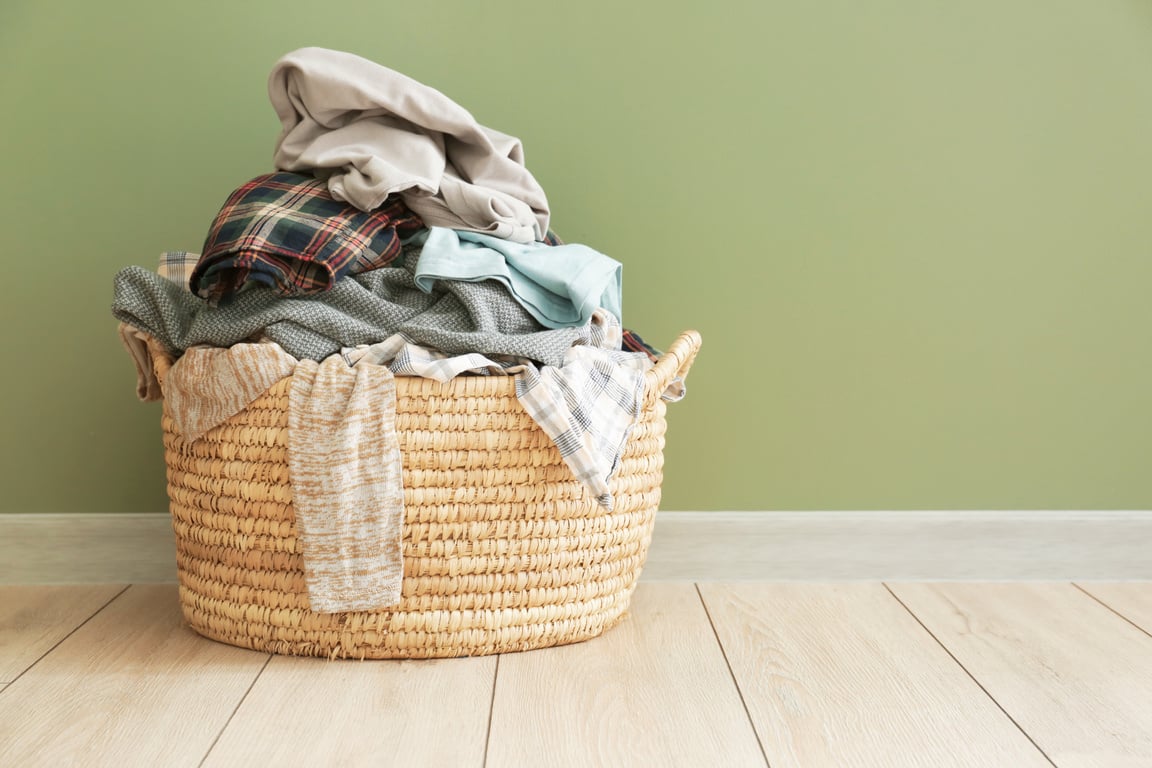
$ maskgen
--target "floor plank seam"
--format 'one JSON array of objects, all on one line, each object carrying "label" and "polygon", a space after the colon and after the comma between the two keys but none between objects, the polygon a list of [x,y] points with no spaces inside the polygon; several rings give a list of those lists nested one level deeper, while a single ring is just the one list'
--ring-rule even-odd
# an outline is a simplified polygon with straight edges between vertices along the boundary
[{"label": "floor plank seam", "polygon": [[205,763],[234,718],[255,685],[274,656],[269,653],[265,661],[234,708],[198,764],[198,768],[202,768]]},{"label": "floor plank seam", "polygon": [[1071,585],[1099,604],[1147,636],[1152,638],[1152,633],[1111,606],[1102,599],[1078,584],[1074,582]]},{"label": "floor plank seam", "polygon": [[496,694],[496,687],[498,683],[500,661],[503,654],[497,654],[493,673],[492,690],[490,701],[487,729],[485,739],[482,768],[486,768],[488,762],[489,750],[491,739],[492,727]]},{"label": "floor plank seam", "polygon": [[694,583],[693,586],[701,603],[717,644],[720,649],[733,684],[736,689],[747,718],[757,742],[767,768],[771,768],[771,762],[767,756],[760,734],[752,717],[743,693],[729,660],[727,652],[721,640],[705,600],[700,590],[698,583]]},{"label": "floor plank seam", "polygon": [[959,660],[952,652],[920,619],[899,597],[885,581],[881,583],[889,593],[908,613],[933,639],[996,706],[1054,768],[1059,768],[1052,759],[1020,724],[996,699],[985,687]]},{"label": "floor plank seam", "polygon": [[19,673],[12,680],[0,683],[3,688],[9,687],[32,669],[64,642],[127,591],[131,587],[131,583],[119,591],[76,626]]}]

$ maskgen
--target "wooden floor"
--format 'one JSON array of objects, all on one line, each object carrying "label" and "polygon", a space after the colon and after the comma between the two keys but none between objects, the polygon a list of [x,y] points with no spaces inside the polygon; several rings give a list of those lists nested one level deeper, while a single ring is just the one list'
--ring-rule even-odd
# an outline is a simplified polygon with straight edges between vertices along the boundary
[{"label": "wooden floor", "polygon": [[342,662],[269,656],[201,639],[182,625],[174,585],[0,586],[0,766],[490,766],[769,766],[1025,768],[1029,766],[1152,767],[1152,583],[719,583],[647,582],[638,587],[628,620],[602,637],[583,644],[499,657],[413,662]]}]

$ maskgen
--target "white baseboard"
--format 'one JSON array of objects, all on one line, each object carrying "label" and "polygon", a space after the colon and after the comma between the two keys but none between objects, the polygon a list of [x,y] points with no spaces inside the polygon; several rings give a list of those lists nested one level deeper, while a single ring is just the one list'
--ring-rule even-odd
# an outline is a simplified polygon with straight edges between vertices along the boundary
[{"label": "white baseboard", "polygon": [[175,541],[169,516],[165,514],[18,514],[0,515],[0,584],[125,583],[175,582],[176,578]]},{"label": "white baseboard", "polygon": [[660,513],[644,577],[651,579],[748,580],[1152,580],[1152,511],[849,511],[843,512],[704,512]]},{"label": "white baseboard", "polygon": [[[644,580],[1152,580],[1152,511],[1002,511],[855,512],[659,512]],[[175,582],[174,540],[167,514],[99,514],[23,515],[0,515],[0,584],[140,582]]]}]

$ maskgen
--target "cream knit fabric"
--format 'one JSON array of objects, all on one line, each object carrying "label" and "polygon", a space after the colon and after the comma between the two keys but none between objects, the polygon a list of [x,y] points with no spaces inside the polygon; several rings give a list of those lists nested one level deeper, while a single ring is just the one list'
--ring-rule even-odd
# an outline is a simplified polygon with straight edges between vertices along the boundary
[{"label": "cream knit fabric", "polygon": [[385,366],[365,365],[351,368],[340,354],[319,363],[309,360],[297,361],[274,343],[252,343],[225,348],[193,347],[171,367],[164,380],[164,396],[181,435],[192,442],[239,412],[283,378],[291,376],[289,399],[288,460],[296,522],[303,550],[305,578],[311,610],[320,613],[380,609],[400,603],[402,579],[403,485],[401,457],[395,427],[396,391],[392,372]]},{"label": "cream knit fabric", "polygon": [[404,517],[402,465],[395,425],[396,391],[392,372],[381,366],[350,367],[337,354],[321,362],[300,360],[292,377],[289,398],[289,436],[288,459],[297,525],[304,544],[304,570],[311,611],[322,613],[379,609],[400,603],[403,573],[402,536]]},{"label": "cream knit fabric", "polygon": [[298,365],[296,359],[289,355],[277,343],[241,343],[228,348],[206,347],[191,347],[170,369],[164,385],[164,397],[168,400],[172,416],[185,440],[195,441],[207,432],[238,413],[259,397],[278,381],[292,374]]}]

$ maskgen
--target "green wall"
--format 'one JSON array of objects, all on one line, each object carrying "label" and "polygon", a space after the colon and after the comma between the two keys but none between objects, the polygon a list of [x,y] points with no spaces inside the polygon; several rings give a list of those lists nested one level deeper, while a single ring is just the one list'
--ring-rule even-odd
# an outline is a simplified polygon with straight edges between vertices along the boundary
[{"label": "green wall", "polygon": [[522,138],[530,167],[548,191],[557,231],[625,262],[625,322],[659,345],[692,326],[706,339],[685,401],[671,408],[664,509],[803,509],[1152,508],[1152,6],[1142,0],[816,0],[812,2],[463,2],[101,2],[4,2],[0,9],[0,140],[6,181],[0,213],[5,273],[0,512],[159,511],[165,508],[157,406],[134,401],[132,365],[119,347],[109,309],[113,273],[129,264],[153,265],[162,249],[198,250],[211,217],[234,186],[268,169],[278,125],[264,92],[267,73],[278,56],[299,46],[319,45],[357,52],[445,91],[487,124]]}]

